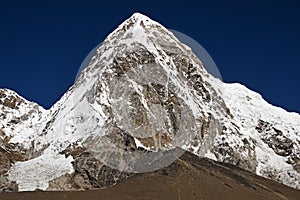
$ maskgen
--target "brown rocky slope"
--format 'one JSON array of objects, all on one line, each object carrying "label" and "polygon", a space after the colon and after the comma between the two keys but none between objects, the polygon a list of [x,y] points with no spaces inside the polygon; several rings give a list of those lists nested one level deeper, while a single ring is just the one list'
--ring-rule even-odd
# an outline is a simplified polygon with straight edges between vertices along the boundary
[{"label": "brown rocky slope", "polygon": [[0,194],[0,200],[8,200],[12,199],[17,200],[37,199],[54,200],[60,199],[62,200],[97,199],[108,199],[112,200],[127,199],[177,199],[181,200],[188,199],[201,199],[205,200],[214,199],[280,199],[300,199],[300,191],[283,185],[278,183],[258,176],[235,166],[218,162],[205,158],[200,158],[190,153],[186,152],[181,158],[169,166],[154,172],[140,174],[136,174],[116,185],[100,190],[73,192],[56,192],[52,191],[44,192],[40,191],[15,193],[6,193]]}]

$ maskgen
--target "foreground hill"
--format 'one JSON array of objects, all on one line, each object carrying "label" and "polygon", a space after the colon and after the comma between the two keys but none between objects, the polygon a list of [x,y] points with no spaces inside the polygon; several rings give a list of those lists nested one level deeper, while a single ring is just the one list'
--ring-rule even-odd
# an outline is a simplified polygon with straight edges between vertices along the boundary
[{"label": "foreground hill", "polygon": [[200,158],[190,153],[186,152],[175,162],[169,166],[158,171],[141,174],[137,174],[114,186],[99,190],[90,191],[62,192],[44,192],[40,191],[15,193],[4,193],[0,194],[0,200],[29,200],[33,199],[56,200],[70,200],[93,199],[108,199],[112,200],[129,199],[182,199],[203,199],[207,200],[212,199],[216,200],[221,199],[258,199],[266,200],[287,199],[299,199],[300,195],[300,191],[291,188],[270,180],[263,178],[232,165],[218,162],[205,158]]}]

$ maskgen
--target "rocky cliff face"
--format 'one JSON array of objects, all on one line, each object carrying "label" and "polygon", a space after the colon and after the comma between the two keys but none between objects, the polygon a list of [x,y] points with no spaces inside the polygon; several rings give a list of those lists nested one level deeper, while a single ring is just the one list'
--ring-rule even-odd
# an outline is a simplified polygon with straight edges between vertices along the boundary
[{"label": "rocky cliff face", "polygon": [[238,84],[226,84],[207,73],[202,63],[193,53],[190,48],[181,43],[176,37],[161,25],[140,14],[134,14],[109,35],[98,49],[89,66],[83,70],[73,86],[66,93],[50,110],[44,110],[36,104],[28,102],[10,90],[0,90],[1,139],[0,164],[1,187],[2,191],[13,190],[25,191],[38,189],[45,190],[80,190],[100,188],[115,184],[138,172],[147,172],[162,168],[170,164],[183,154],[183,149],[197,155],[232,164],[298,189],[300,184],[299,164],[300,160],[300,114],[286,112],[265,102],[260,95]]}]

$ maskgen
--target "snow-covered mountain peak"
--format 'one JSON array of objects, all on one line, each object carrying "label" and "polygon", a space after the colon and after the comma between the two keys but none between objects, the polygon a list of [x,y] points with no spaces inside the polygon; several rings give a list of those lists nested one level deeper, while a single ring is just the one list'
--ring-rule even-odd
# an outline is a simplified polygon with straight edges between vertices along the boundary
[{"label": "snow-covered mountain peak", "polygon": [[[1,121],[4,133],[10,137],[1,144],[15,144],[26,153],[26,159],[12,160],[5,175],[8,182],[16,181],[20,190],[49,189],[66,189],[67,186],[61,183],[67,180],[74,185],[78,184],[87,188],[103,187],[116,181],[115,176],[103,184],[99,179],[108,168],[115,174],[127,176],[127,172],[144,172],[161,168],[171,163],[181,155],[182,151],[169,152],[179,147],[200,156],[205,156],[216,160],[233,164],[263,176],[268,177],[293,187],[299,188],[300,154],[300,119],[298,114],[285,112],[265,102],[260,95],[238,84],[226,84],[208,74],[202,63],[187,46],[183,44],[169,31],[160,24],[141,14],[135,13],[108,36],[97,50],[89,65],[83,70],[73,86],[65,94],[50,110],[44,110],[34,103],[26,103],[22,113],[18,114],[20,108],[13,112],[7,108],[2,112],[6,119]],[[24,121],[11,127],[11,120],[22,115],[27,113]],[[0,96],[0,106],[8,105]],[[11,152],[10,145],[3,146]],[[92,181],[86,179],[93,177]]]},{"label": "snow-covered mountain peak", "polygon": [[140,13],[134,13],[131,17],[124,21],[125,22],[120,25],[123,29],[125,27],[122,27],[125,23],[128,27],[129,24],[131,24],[133,28],[134,27],[138,25],[142,27],[147,27],[157,25],[157,26],[161,26],[160,24],[151,19],[147,16]]},{"label": "snow-covered mountain peak", "polygon": [[152,21],[149,17],[138,12],[135,13],[131,15],[133,16],[129,17],[132,18],[136,20],[141,20]]},{"label": "snow-covered mountain peak", "polygon": [[122,32],[129,31],[127,32],[133,31],[140,28],[147,28],[156,26],[161,27],[162,27],[161,25],[148,17],[140,13],[134,13],[133,15],[118,26],[118,28],[113,31],[107,38],[111,38],[109,37],[115,34],[120,34],[118,33]]},{"label": "snow-covered mountain peak", "polygon": [[[110,33],[104,41],[102,46],[106,46],[107,43],[110,47],[115,45],[120,46],[125,45],[121,48],[125,48],[124,46],[130,47],[130,46],[135,44],[139,44],[143,46],[149,50],[152,49],[159,49],[159,44],[165,45],[163,44],[166,43],[171,44],[175,46],[179,46],[186,51],[191,51],[191,49],[182,43],[175,37],[173,33],[168,30],[163,26],[157,22],[142,14],[138,13],[134,13],[132,16],[119,25],[117,29]],[[99,55],[99,51],[100,47],[98,50]]]}]

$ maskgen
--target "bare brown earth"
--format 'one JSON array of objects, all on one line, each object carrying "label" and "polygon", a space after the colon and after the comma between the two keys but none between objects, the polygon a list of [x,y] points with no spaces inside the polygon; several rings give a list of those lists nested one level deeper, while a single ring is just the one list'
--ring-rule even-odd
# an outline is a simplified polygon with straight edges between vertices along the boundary
[{"label": "bare brown earth", "polygon": [[74,192],[46,192],[38,191],[32,192],[6,193],[0,194],[0,200],[30,200],[34,199],[53,200],[85,200],[100,199],[119,200],[124,199],[128,200],[135,199],[141,200],[152,199],[175,199],[179,200],[192,199],[202,200],[235,199],[252,199],[274,200],[279,199],[291,199],[300,200],[300,191],[291,188],[270,180],[258,176],[247,171],[241,169],[232,165],[216,162],[205,158],[201,158],[186,152],[183,156],[171,165],[163,169],[153,172],[141,174],[137,174],[114,186],[101,190]]}]

